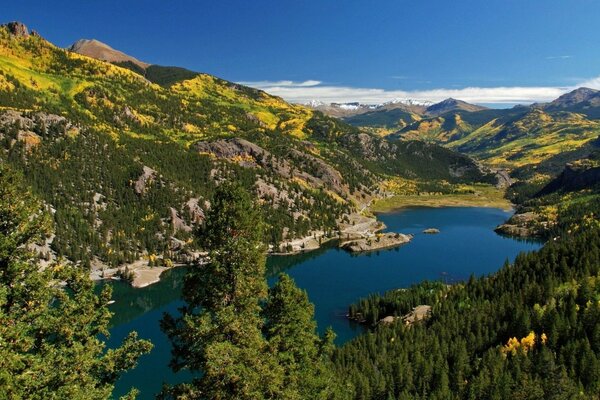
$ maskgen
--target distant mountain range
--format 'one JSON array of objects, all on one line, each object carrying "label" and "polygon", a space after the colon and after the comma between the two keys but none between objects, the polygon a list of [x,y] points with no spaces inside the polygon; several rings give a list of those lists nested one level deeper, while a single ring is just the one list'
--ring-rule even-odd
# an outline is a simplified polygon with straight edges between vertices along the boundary
[{"label": "distant mountain range", "polygon": [[468,111],[476,111],[486,109],[486,107],[475,105],[459,100],[450,98],[438,103],[434,103],[429,101],[421,101],[410,99],[395,99],[391,101],[378,104],[365,104],[357,102],[341,103],[325,103],[315,100],[304,104],[304,105],[323,112],[328,115],[338,117],[343,117],[347,118],[362,114],[376,112],[395,110],[399,110],[420,115],[425,115],[436,116],[451,111],[463,110]]},{"label": "distant mountain range", "polygon": [[336,116],[356,127],[397,140],[420,140],[440,144],[475,157],[492,166],[527,171],[529,177],[534,171],[531,166],[539,166],[540,173],[555,173],[560,171],[570,155],[576,159],[584,155],[585,149],[595,149],[600,133],[600,91],[588,88],[578,88],[548,103],[514,107],[509,109],[491,109],[454,99],[447,99],[439,103],[423,106],[408,105],[404,103],[368,106],[349,103],[355,107],[345,106],[345,113],[338,112],[339,105],[319,105],[317,108],[330,115]]}]

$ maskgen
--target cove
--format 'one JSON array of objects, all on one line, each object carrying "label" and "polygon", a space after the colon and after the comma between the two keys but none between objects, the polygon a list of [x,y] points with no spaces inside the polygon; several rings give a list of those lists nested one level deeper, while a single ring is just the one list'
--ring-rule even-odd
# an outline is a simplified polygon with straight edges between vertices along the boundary
[{"label": "cove", "polygon": [[[370,294],[407,286],[426,280],[441,280],[451,283],[468,279],[470,275],[485,275],[497,271],[506,260],[512,261],[519,252],[535,250],[542,246],[540,242],[503,237],[493,231],[494,227],[506,220],[511,213],[499,209],[462,207],[432,208],[404,208],[406,209],[378,215],[390,231],[414,234],[413,242],[398,248],[356,255],[343,251],[331,244],[313,252],[290,256],[270,257],[267,264],[269,284],[273,283],[281,271],[293,277],[298,286],[306,290],[315,307],[315,316],[321,333],[331,325],[337,334],[336,344],[340,345],[365,331],[364,327],[349,321],[345,317],[349,304]],[[170,358],[170,344],[166,336],[160,331],[159,322],[164,312],[175,313],[180,305],[181,286],[186,269],[180,268],[165,272],[161,278],[161,282],[143,289],[134,289],[121,282],[103,283],[112,285],[115,303],[110,306],[114,314],[108,346],[117,346],[129,331],[136,330],[141,337],[150,339],[156,345],[150,354],[142,357],[137,368],[126,373],[119,381],[114,392],[115,398],[126,393],[134,386],[141,391],[139,399],[153,399],[164,382],[175,383],[191,378],[188,372],[174,374],[168,366]],[[432,235],[421,233],[425,228],[437,228],[441,233]]]}]

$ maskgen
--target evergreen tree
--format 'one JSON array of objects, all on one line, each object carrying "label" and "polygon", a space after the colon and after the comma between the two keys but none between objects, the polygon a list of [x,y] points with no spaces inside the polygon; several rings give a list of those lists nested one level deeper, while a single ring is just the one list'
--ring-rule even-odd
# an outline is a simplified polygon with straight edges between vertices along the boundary
[{"label": "evergreen tree", "polygon": [[187,303],[180,317],[165,316],[161,325],[172,341],[174,347],[172,364],[175,370],[186,368],[203,373],[190,384],[163,390],[163,397],[178,397],[224,399],[251,399],[276,398],[281,385],[282,374],[275,360],[267,350],[267,343],[261,332],[263,322],[260,315],[260,304],[266,297],[265,263],[264,248],[261,242],[262,231],[257,212],[247,193],[237,186],[222,185],[217,191],[208,216],[205,230],[206,246],[209,251],[210,262],[205,266],[193,269],[186,277],[184,287],[184,299]]},{"label": "evergreen tree", "polygon": [[111,294],[108,288],[99,295],[94,295],[93,284],[86,275],[75,266],[59,263],[41,269],[27,249],[29,245],[44,238],[51,228],[50,221],[37,200],[24,190],[19,176],[0,163],[0,386],[3,398],[45,399],[49,398],[82,399],[105,399],[110,397],[115,382],[122,372],[135,367],[138,357],[152,349],[149,342],[137,339],[135,332],[129,335],[120,348],[104,351],[104,343],[99,336],[108,334],[107,327],[111,315],[106,306]]},{"label": "evergreen tree", "polygon": [[285,276],[267,295],[264,236],[258,210],[247,193],[238,186],[225,184],[217,189],[203,233],[210,260],[207,265],[192,269],[186,276],[183,293],[186,304],[181,310],[181,316],[175,317],[166,314],[161,325],[174,344],[172,366],[176,371],[185,368],[202,373],[191,382],[164,388],[161,398],[244,399],[324,399],[340,398],[339,388],[328,362],[332,347],[333,336],[330,332],[322,340],[315,332],[316,326],[313,320],[313,308],[304,292],[298,289],[290,278]]},{"label": "evergreen tree", "polygon": [[333,372],[329,359],[334,337],[333,332],[329,331],[323,339],[316,334],[316,324],[314,320],[314,307],[310,302],[305,291],[298,288],[290,277],[285,274],[281,274],[278,281],[269,291],[269,296],[264,311],[266,319],[265,331],[272,352],[276,354],[279,362],[284,370],[285,399],[321,399],[336,398],[341,396],[341,389]]}]

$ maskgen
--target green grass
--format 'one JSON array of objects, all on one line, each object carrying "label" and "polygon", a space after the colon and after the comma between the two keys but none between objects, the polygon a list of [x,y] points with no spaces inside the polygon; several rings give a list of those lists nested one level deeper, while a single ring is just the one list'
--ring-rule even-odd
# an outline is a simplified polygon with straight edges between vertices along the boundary
[{"label": "green grass", "polygon": [[398,195],[377,201],[369,208],[373,212],[384,212],[407,207],[423,206],[428,207],[483,207],[498,208],[508,210],[512,208],[512,204],[508,200],[504,198],[504,191],[493,186],[489,185],[464,185],[463,188],[469,188],[475,193],[437,194],[432,194]]}]

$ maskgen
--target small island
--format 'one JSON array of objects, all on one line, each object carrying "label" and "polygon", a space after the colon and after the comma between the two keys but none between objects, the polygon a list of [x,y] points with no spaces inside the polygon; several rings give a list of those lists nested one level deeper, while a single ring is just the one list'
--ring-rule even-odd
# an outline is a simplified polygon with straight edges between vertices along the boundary
[{"label": "small island", "polygon": [[423,233],[428,234],[436,234],[440,233],[440,230],[436,228],[430,228],[423,230]]},{"label": "small island", "polygon": [[354,253],[371,251],[396,247],[410,242],[413,236],[399,233],[391,233],[378,233],[372,237],[362,238],[346,242],[341,245],[341,247],[350,252]]}]

